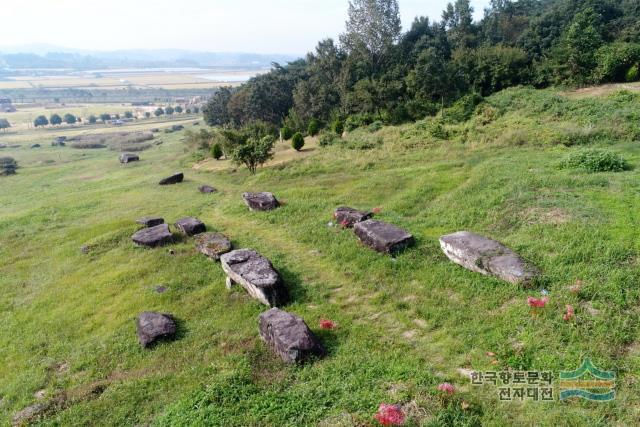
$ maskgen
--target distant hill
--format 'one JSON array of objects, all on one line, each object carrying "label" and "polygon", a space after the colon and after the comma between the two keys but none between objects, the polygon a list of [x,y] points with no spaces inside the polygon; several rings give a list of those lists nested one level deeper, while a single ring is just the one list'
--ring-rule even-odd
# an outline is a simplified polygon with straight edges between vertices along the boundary
[{"label": "distant hill", "polygon": [[282,64],[295,60],[296,56],[277,54],[261,54],[238,52],[203,52],[177,49],[153,50],[85,51],[43,44],[9,47],[0,47],[0,67],[14,69],[36,68],[51,69],[62,68],[85,69],[133,67],[139,68],[166,67],[182,68],[187,67],[227,67],[260,68],[269,67],[274,61]]}]

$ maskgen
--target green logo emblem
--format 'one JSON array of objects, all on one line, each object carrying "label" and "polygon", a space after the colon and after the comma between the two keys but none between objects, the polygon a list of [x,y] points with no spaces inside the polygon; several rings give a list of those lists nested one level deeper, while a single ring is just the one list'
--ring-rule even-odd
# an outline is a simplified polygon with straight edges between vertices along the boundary
[{"label": "green logo emblem", "polygon": [[582,398],[587,400],[603,402],[615,399],[615,386],[616,374],[612,371],[603,371],[594,366],[590,359],[587,358],[577,370],[568,372],[561,372],[559,377],[560,381],[560,400],[564,400],[572,398]]}]

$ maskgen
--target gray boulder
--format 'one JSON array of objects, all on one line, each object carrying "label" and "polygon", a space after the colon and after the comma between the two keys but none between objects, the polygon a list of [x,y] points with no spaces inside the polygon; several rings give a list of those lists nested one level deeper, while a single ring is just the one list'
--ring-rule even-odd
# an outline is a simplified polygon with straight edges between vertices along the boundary
[{"label": "gray boulder", "polygon": [[220,257],[221,265],[227,276],[227,288],[231,288],[235,284],[239,284],[245,288],[250,295],[266,305],[272,307],[280,305],[285,302],[287,295],[286,289],[283,284],[279,275],[269,260],[251,249],[240,249],[225,254]]},{"label": "gray boulder", "polygon": [[532,281],[539,273],[537,268],[527,263],[517,254],[497,241],[466,231],[462,231],[453,234],[442,236],[440,240],[441,248],[450,260],[472,271],[486,275],[490,275],[514,284],[526,284]]},{"label": "gray boulder", "polygon": [[199,252],[216,261],[220,259],[220,256],[231,251],[232,249],[232,243],[227,237],[220,233],[203,233],[196,236],[195,237],[196,246]]},{"label": "gray boulder", "polygon": [[406,231],[391,224],[380,221],[371,219],[360,222],[357,222],[354,226],[354,232],[364,244],[379,252],[392,254],[403,250],[414,243],[414,239],[412,235]]},{"label": "gray boulder", "polygon": [[326,350],[318,339],[300,317],[273,307],[259,316],[259,329],[262,339],[268,344],[271,349],[287,363],[298,363],[306,361],[314,356],[321,357],[326,354]]},{"label": "gray boulder", "polygon": [[155,247],[173,243],[173,236],[167,224],[162,224],[156,226],[143,229],[135,233],[132,237],[133,242],[139,245],[151,247]]},{"label": "gray boulder", "polygon": [[161,339],[173,338],[176,332],[176,324],[172,315],[152,312],[144,312],[136,319],[137,333],[140,343],[145,349]]},{"label": "gray boulder", "polygon": [[361,211],[348,207],[340,207],[335,210],[334,215],[337,223],[346,226],[344,227],[352,228],[356,223],[364,221],[372,218],[373,214],[374,213]]},{"label": "gray boulder", "polygon": [[171,185],[181,183],[184,179],[184,174],[182,173],[177,173],[161,180],[158,185]]},{"label": "gray boulder", "polygon": [[138,155],[127,153],[122,153],[119,158],[120,162],[120,163],[125,164],[136,161],[140,160]]},{"label": "gray boulder", "polygon": [[205,232],[206,228],[205,224],[196,218],[186,217],[176,221],[175,226],[180,232],[188,236],[193,236]]},{"label": "gray boulder", "polygon": [[206,194],[209,194],[217,192],[217,190],[213,187],[207,185],[203,185],[198,188],[199,192]]},{"label": "gray boulder", "polygon": [[160,217],[145,216],[136,220],[136,223],[142,225],[147,228],[152,227],[158,226],[159,225],[164,224],[164,219]]},{"label": "gray boulder", "polygon": [[250,210],[265,211],[272,210],[278,208],[280,205],[278,201],[272,193],[266,192],[261,192],[255,193],[247,192],[242,195],[244,202],[248,206]]}]

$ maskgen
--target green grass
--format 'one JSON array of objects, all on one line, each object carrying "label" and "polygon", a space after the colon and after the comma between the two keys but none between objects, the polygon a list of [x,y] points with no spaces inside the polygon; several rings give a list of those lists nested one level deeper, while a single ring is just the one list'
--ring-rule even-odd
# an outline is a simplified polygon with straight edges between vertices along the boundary
[{"label": "green grass", "polygon": [[[551,92],[520,89],[500,93],[487,101],[496,114],[489,120],[481,108],[468,122],[443,125],[450,139],[432,136],[432,119],[413,125],[358,132],[303,159],[267,168],[252,177],[244,170],[209,173],[190,169],[191,157],[180,142],[182,132],[163,136],[164,144],[142,153],[142,161],[122,167],[112,151],[47,147],[2,151],[19,162],[18,175],[0,178],[0,421],[7,425],[15,412],[37,401],[33,393],[43,389],[56,402],[39,425],[215,425],[228,426],[375,425],[373,417],[380,402],[403,404],[411,425],[634,425],[640,408],[639,258],[640,148],[632,133],[635,122],[624,115],[638,111],[638,100],[613,97],[568,99]],[[328,347],[328,358],[300,367],[284,367],[258,338],[257,316],[265,309],[240,290],[226,292],[221,268],[196,253],[192,240],[175,245],[174,252],[136,248],[130,242],[137,216],[160,215],[170,222],[184,216],[197,216],[213,230],[226,232],[237,247],[253,247],[272,260],[293,295],[286,309],[303,317]],[[530,369],[555,372],[576,369],[588,355],[598,367],[618,372],[617,400],[606,404],[580,402],[507,404],[499,402],[495,387],[474,388],[458,370]],[[449,262],[439,249],[438,236],[465,228],[502,241],[540,267],[551,301],[538,317],[530,314],[526,298],[540,295],[540,289],[524,289],[470,272]],[[417,245],[393,259],[363,248],[351,232],[327,226],[334,208],[344,204],[359,208],[382,208],[378,217],[412,231]],[[593,173],[556,167],[563,157],[581,148],[554,142],[568,125],[597,127],[612,138],[585,143],[620,153],[635,169],[617,173]],[[179,321],[178,339],[144,351],[136,342],[134,318],[143,310],[171,311]],[[242,191],[272,191],[287,204],[270,213],[250,213],[240,200]],[[186,183],[160,188],[156,181],[177,170],[186,171]],[[443,400],[435,389],[446,380],[459,388],[453,400]],[[324,317],[338,322],[336,331],[320,331],[317,323]],[[562,318],[566,303],[576,306],[576,321],[567,323]],[[206,183],[222,190],[214,195],[200,195],[196,187]],[[578,296],[566,289],[578,279],[585,283]],[[506,134],[518,131],[525,140],[513,144]],[[152,291],[158,284],[170,288],[164,295]],[[81,245],[90,245],[89,255],[80,253]],[[497,367],[486,353],[496,353]],[[47,142],[47,133],[33,133]]]}]

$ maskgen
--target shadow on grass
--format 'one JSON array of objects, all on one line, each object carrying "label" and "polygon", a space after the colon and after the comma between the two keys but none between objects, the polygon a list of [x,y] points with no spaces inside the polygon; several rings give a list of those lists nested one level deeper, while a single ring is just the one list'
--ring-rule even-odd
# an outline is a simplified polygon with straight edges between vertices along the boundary
[{"label": "shadow on grass", "polygon": [[298,273],[292,271],[285,267],[281,267],[277,269],[287,290],[288,297],[284,305],[284,307],[294,302],[300,303],[307,302],[307,291]]}]

